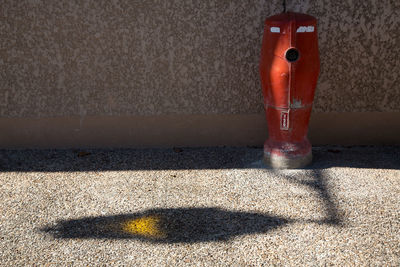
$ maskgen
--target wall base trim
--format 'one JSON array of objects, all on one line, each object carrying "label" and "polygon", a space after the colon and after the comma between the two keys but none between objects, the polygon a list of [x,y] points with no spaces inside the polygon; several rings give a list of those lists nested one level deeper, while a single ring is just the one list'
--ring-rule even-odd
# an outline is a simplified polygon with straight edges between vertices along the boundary
[{"label": "wall base trim", "polygon": [[[132,148],[155,147],[171,147],[176,146],[187,147],[210,146],[261,146],[267,137],[267,128],[264,114],[239,115],[172,115],[150,116],[101,116],[73,117],[35,118],[0,118],[0,148],[88,148],[121,147]],[[313,113],[310,122],[309,138],[313,145],[335,144],[340,145],[393,145],[400,144],[400,112],[367,112],[363,113]]]}]

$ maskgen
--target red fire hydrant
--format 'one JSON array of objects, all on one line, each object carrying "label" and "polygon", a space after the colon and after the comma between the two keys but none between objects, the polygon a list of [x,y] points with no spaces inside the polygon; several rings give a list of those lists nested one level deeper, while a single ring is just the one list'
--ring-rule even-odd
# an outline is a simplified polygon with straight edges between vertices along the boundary
[{"label": "red fire hydrant", "polygon": [[261,55],[260,71],[269,136],[264,145],[264,161],[273,168],[301,168],[308,164],[312,161],[311,145],[307,138],[308,127],[316,85],[320,69],[316,21],[314,17],[305,14],[286,12],[266,19]]}]

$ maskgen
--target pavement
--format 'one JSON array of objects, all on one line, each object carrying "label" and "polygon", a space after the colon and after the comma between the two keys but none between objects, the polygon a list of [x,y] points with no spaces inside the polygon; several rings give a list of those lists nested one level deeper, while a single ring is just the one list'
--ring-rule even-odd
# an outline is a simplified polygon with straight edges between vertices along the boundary
[{"label": "pavement", "polygon": [[262,148],[257,147],[235,148],[231,147],[205,148],[83,150],[0,150],[0,266],[65,265],[190,266],[294,266],[298,265],[307,266],[400,266],[400,147],[336,147],[313,147],[314,163],[306,169],[290,170],[271,170],[261,164]]}]

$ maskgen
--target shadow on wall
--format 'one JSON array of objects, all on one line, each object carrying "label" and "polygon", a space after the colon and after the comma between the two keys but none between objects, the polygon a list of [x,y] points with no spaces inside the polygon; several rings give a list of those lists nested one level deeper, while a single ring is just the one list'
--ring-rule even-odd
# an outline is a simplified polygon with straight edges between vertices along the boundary
[{"label": "shadow on wall", "polygon": [[251,234],[260,234],[294,223],[309,223],[326,224],[334,226],[343,226],[343,219],[339,215],[337,206],[332,199],[321,171],[315,171],[312,176],[307,178],[283,177],[292,183],[308,187],[317,192],[325,208],[325,215],[320,219],[311,219],[303,218],[297,219],[281,217],[281,216],[262,213],[231,211],[213,207],[207,208],[178,208],[149,210],[139,213],[108,216],[91,217],[58,221],[54,225],[46,226],[40,229],[43,232],[51,234],[54,238],[68,239],[72,238],[99,239],[138,239],[144,241],[160,243],[189,243],[219,241],[226,241],[240,235]]},{"label": "shadow on wall", "polygon": [[[11,171],[41,171],[45,172],[92,171],[135,170],[174,170],[197,169],[242,169],[261,168],[261,164],[253,164],[261,161],[264,151],[260,148],[251,148],[215,147],[213,148],[190,148],[158,149],[120,149],[66,150],[0,150],[0,171],[6,172]],[[323,147],[318,147],[313,149],[314,160],[309,169],[322,169],[333,167],[374,168],[381,169],[400,169],[400,160],[399,147],[339,147],[335,148]]]}]

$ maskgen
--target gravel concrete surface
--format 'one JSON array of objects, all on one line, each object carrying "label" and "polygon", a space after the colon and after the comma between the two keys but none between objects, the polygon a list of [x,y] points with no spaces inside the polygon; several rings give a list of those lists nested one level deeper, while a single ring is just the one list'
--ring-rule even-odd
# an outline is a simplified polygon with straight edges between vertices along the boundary
[{"label": "gravel concrete surface", "polygon": [[326,265],[349,266],[400,266],[400,147],[318,147],[313,149],[314,162],[308,169],[294,170],[273,170],[264,168],[260,163],[262,148],[229,148],[205,148],[84,150],[0,150],[0,266],[46,265],[82,265],[193,266],[231,266],[294,265],[317,266]]}]

